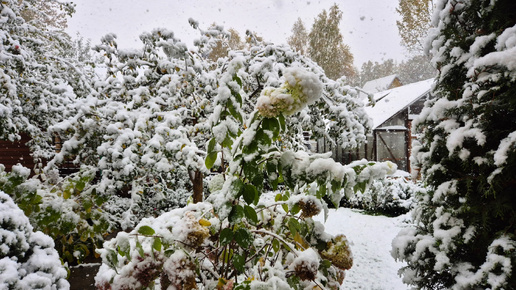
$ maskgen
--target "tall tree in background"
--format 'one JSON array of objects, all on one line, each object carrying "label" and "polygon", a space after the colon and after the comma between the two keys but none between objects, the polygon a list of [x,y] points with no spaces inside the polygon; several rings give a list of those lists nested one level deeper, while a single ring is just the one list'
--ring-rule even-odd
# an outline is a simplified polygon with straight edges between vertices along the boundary
[{"label": "tall tree in background", "polygon": [[439,97],[431,102],[423,111],[417,125],[424,133],[422,147],[414,148],[413,153],[421,164],[422,172],[429,191],[420,195],[415,217],[415,226],[402,231],[393,242],[393,256],[408,263],[401,271],[405,282],[420,288],[431,289],[514,289],[516,282],[516,194],[516,66],[514,54],[516,50],[516,2],[512,0],[474,0],[470,1],[442,0],[436,8],[440,18],[436,19],[432,49],[433,61],[439,70],[435,92]]},{"label": "tall tree in background", "polygon": [[437,70],[432,64],[429,56],[422,54],[418,54],[405,61],[402,61],[397,67],[397,72],[398,76],[403,84],[408,84],[428,79],[433,78],[437,75]]},{"label": "tall tree in background", "polygon": [[388,59],[381,63],[369,61],[365,63],[363,63],[361,68],[359,77],[360,81],[360,86],[362,86],[368,81],[384,77],[390,75],[398,73],[398,67],[396,62],[392,59]]},{"label": "tall tree in background", "polygon": [[288,38],[287,42],[291,47],[293,50],[298,52],[303,55],[305,55],[307,51],[308,41],[308,33],[300,17],[298,19],[294,24],[292,30],[292,34],[293,35]]},{"label": "tall tree in background", "polygon": [[433,0],[400,0],[399,7],[395,9],[402,18],[401,20],[396,21],[403,45],[411,52],[415,52],[419,53],[423,51],[423,42],[429,30],[430,26],[431,15],[433,8]]},{"label": "tall tree in background", "polygon": [[230,28],[226,34],[222,33],[219,34],[218,39],[215,47],[213,47],[209,55],[209,58],[214,61],[222,57],[227,57],[229,50],[239,50],[243,48],[244,44],[238,32],[234,28]]},{"label": "tall tree in background", "polygon": [[74,5],[71,3],[63,3],[58,1],[38,0],[29,1],[23,0],[17,0],[21,7],[23,7],[24,2],[31,2],[33,7],[26,6],[21,12],[21,15],[26,22],[32,22],[32,24],[41,28],[52,29],[57,29],[61,30],[67,28],[68,17],[70,17],[74,11]]},{"label": "tall tree in background", "polygon": [[316,19],[309,34],[308,56],[323,68],[327,76],[332,79],[337,79],[342,76],[351,77],[355,75],[355,70],[353,66],[353,56],[348,45],[344,44],[342,35],[340,32],[339,24],[342,19],[342,13],[337,5],[335,4],[330,8],[329,13],[325,10],[320,13]]}]

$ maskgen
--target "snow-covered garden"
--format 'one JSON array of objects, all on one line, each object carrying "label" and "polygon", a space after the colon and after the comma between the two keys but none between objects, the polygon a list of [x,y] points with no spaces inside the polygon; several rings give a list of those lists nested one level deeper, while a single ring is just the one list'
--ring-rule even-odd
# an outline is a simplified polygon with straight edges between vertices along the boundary
[{"label": "snow-covered garden", "polygon": [[249,30],[245,47],[229,50],[222,57],[210,58],[215,48],[231,36],[222,26],[201,27],[193,18],[188,22],[200,35],[190,48],[169,29],[161,28],[142,33],[140,49],[119,49],[116,35],[107,32],[99,44],[90,48],[80,40],[73,40],[56,26],[60,18],[73,13],[73,4],[58,1],[8,0],[0,2],[0,139],[11,143],[26,137],[35,168],[0,165],[0,289],[70,289],[67,272],[71,267],[97,258],[102,262],[94,281],[96,289],[406,289],[412,287],[430,289],[514,289],[516,282],[513,268],[516,262],[516,122],[516,28],[515,5],[511,0],[479,1],[440,0],[436,3],[431,32],[426,45],[439,72],[432,90],[435,94],[414,122],[414,130],[420,133],[420,144],[412,148],[412,163],[421,170],[422,180],[416,181],[397,176],[397,164],[361,159],[344,164],[334,161],[330,152],[312,153],[306,145],[306,135],[346,148],[356,148],[365,142],[373,124],[364,107],[376,104],[372,95],[363,97],[345,76],[332,80],[318,63],[286,46],[266,43]]}]

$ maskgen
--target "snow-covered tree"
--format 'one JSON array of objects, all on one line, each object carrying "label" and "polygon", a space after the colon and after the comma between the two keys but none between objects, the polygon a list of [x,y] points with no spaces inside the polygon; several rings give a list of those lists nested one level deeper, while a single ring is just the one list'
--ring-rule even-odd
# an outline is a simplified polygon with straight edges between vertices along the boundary
[{"label": "snow-covered tree", "polygon": [[298,52],[303,55],[307,54],[308,38],[308,33],[300,17],[298,19],[294,24],[292,28],[292,35],[287,39],[287,43],[291,46],[293,50]]},{"label": "snow-covered tree", "polygon": [[415,55],[410,58],[399,63],[397,67],[397,73],[400,79],[403,84],[408,84],[432,78],[436,77],[437,73],[437,69],[432,65],[431,61],[431,57],[422,54],[418,55]]},{"label": "snow-covered tree", "polygon": [[340,31],[339,25],[342,18],[342,12],[335,3],[329,11],[323,10],[316,19],[308,36],[308,56],[323,68],[326,75],[331,79],[335,80],[343,76],[350,77],[354,76],[356,72],[353,66],[353,56],[348,45],[343,42],[343,37]]},{"label": "snow-covered tree", "polygon": [[396,21],[400,36],[402,40],[401,42],[409,51],[419,53],[424,50],[423,42],[427,34],[430,27],[431,18],[433,7],[433,0],[400,0],[399,5],[396,9],[397,13],[401,15],[401,20]]},{"label": "snow-covered tree", "polygon": [[420,196],[419,205],[415,212],[415,226],[402,231],[393,242],[393,256],[408,263],[401,271],[405,282],[419,288],[436,289],[513,289],[516,284],[516,216],[515,212],[516,192],[516,54],[516,2],[509,0],[477,0],[473,1],[441,0],[437,4],[433,22],[435,28],[431,33],[431,55],[439,73],[434,91],[438,97],[428,103],[416,125],[424,131],[422,147],[414,149],[414,155],[421,164],[423,176],[428,188],[427,193]]},{"label": "snow-covered tree", "polygon": [[[214,32],[217,36],[218,40],[216,43],[215,47],[212,48],[209,54],[209,58],[213,61],[217,61],[219,58],[228,56],[228,52],[232,50],[238,50],[243,49],[244,45],[239,34],[237,30],[230,28],[226,33],[222,33],[219,31]],[[214,23],[211,27],[215,28],[218,26]]]},{"label": "snow-covered tree", "polygon": [[[81,71],[70,61],[64,56],[71,43],[70,38],[61,31],[46,23],[52,16],[44,13],[54,11],[52,7],[56,6],[69,7],[68,4],[53,0],[45,2],[44,6],[48,6],[48,10],[37,10],[44,1],[14,0],[8,0],[0,2],[0,12],[2,19],[0,23],[0,81],[0,139],[13,141],[19,139],[21,134],[28,134],[32,139],[30,144],[37,157],[47,157],[53,153],[50,147],[52,136],[45,131],[51,125],[67,116],[66,106],[72,102],[76,95],[87,89],[87,82]],[[30,21],[25,21],[23,15]]]},{"label": "snow-covered tree", "polygon": [[54,241],[48,236],[39,231],[35,232],[30,224],[28,219],[13,201],[10,196],[0,190],[0,288],[5,289],[69,289],[70,285],[66,279],[67,275],[67,271],[63,266],[57,252],[54,248]]},{"label": "snow-covered tree", "polygon": [[[311,131],[315,137],[326,137],[345,147],[355,147],[363,142],[371,124],[362,106],[353,96],[357,93],[340,81],[329,80],[314,62],[285,47],[261,44],[248,50],[230,51],[227,57],[220,58],[215,62],[208,58],[212,43],[220,38],[212,31],[201,31],[201,37],[195,42],[197,47],[190,50],[165,29],[158,29],[140,36],[145,46],[142,50],[118,50],[114,35],[107,35],[96,49],[104,56],[108,71],[106,80],[96,82],[91,95],[74,103],[69,111],[76,111],[77,115],[51,127],[50,131],[60,136],[64,141],[61,151],[49,164],[49,169],[71,157],[77,163],[98,167],[102,171],[98,190],[105,192],[130,191],[132,197],[142,201],[153,200],[177,205],[184,204],[187,190],[193,190],[195,202],[202,200],[203,191],[202,180],[207,171],[204,162],[213,114],[221,114],[214,109],[216,95],[223,89],[238,92],[239,102],[226,106],[223,111],[232,116],[241,110],[242,118],[251,113],[254,107],[253,103],[265,86],[277,86],[286,68],[296,63],[314,72],[323,82],[324,97],[312,106],[286,119],[286,123],[291,124],[283,140],[284,146],[290,148],[304,148],[303,131]],[[228,80],[221,76],[228,74],[229,63],[238,63],[238,68]],[[228,126],[224,130],[234,133],[235,127]],[[191,20],[192,24],[197,27],[196,21]]]}]

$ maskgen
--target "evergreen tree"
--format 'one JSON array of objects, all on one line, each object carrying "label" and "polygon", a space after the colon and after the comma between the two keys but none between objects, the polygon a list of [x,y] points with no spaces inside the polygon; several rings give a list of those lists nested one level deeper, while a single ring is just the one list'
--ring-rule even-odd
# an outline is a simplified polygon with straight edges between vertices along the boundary
[{"label": "evergreen tree", "polygon": [[309,57],[322,67],[326,75],[331,79],[337,79],[343,76],[350,77],[356,74],[353,65],[353,56],[348,45],[344,44],[342,35],[340,32],[339,24],[342,19],[342,13],[335,3],[329,11],[323,10],[316,19],[309,34],[309,40],[308,53]]},{"label": "evergreen tree", "polygon": [[292,30],[292,35],[288,38],[287,43],[290,45],[293,50],[299,52],[300,54],[305,55],[307,51],[308,39],[308,34],[304,25],[300,17],[298,19],[294,24]]},{"label": "evergreen tree", "polygon": [[431,52],[439,73],[434,91],[439,97],[428,103],[422,114],[417,126],[424,131],[422,147],[415,149],[413,154],[421,164],[422,173],[429,188],[428,193],[420,196],[420,203],[415,215],[415,226],[402,231],[393,242],[393,256],[409,264],[401,270],[405,282],[420,288],[437,289],[515,289],[516,277],[514,270],[516,263],[516,129],[516,66],[514,54],[516,47],[516,2],[512,0],[475,0],[471,1],[443,0],[436,7],[439,18],[435,19]]},{"label": "evergreen tree", "polygon": [[57,252],[54,248],[54,240],[41,232],[34,232],[29,220],[20,209],[13,201],[10,196],[0,190],[0,240],[3,244],[0,248],[0,289],[69,289],[69,284],[66,279],[67,271],[62,265]]}]

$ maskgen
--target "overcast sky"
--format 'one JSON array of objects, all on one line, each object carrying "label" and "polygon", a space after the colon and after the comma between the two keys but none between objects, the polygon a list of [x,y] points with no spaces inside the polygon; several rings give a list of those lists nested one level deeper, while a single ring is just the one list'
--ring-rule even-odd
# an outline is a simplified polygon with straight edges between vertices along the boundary
[{"label": "overcast sky", "polygon": [[254,31],[266,40],[277,44],[286,43],[286,39],[290,36],[293,23],[300,17],[309,31],[317,15],[324,9],[329,10],[333,3],[337,3],[344,15],[340,26],[345,43],[349,45],[355,58],[355,66],[360,68],[363,62],[370,60],[375,61],[391,58],[398,60],[404,59],[404,50],[400,45],[400,39],[395,21],[398,17],[395,11],[399,0],[310,0],[306,1],[284,0],[230,0],[224,1],[206,0],[75,0],[77,13],[69,21],[68,32],[72,34],[79,32],[83,36],[92,40],[92,44],[99,44],[100,37],[111,31],[118,36],[119,46],[125,48],[139,48],[141,44],[138,37],[142,32],[161,27],[174,31],[175,36],[190,46],[198,35],[188,24],[189,17],[197,20],[202,28],[206,28],[214,22],[228,28],[235,28],[242,37],[247,29]]}]

